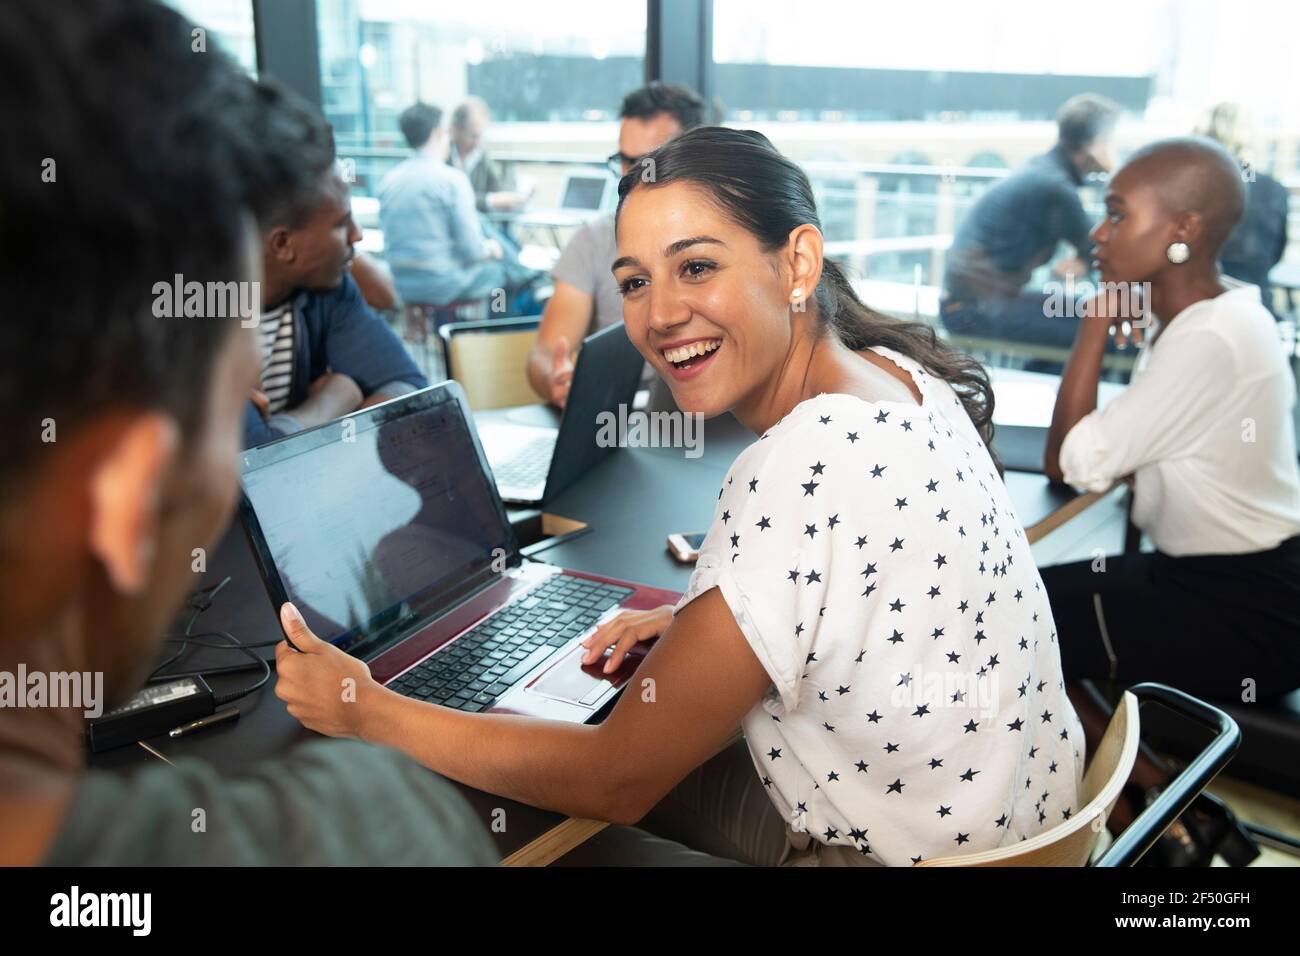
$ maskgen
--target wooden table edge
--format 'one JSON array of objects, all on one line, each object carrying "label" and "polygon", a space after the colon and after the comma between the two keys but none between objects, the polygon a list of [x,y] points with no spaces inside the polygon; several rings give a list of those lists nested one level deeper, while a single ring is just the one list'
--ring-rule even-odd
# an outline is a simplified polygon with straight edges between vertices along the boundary
[{"label": "wooden table edge", "polygon": [[1085,510],[1103,499],[1108,493],[1087,492],[1079,495],[1025,530],[1028,543],[1034,544]]},{"label": "wooden table edge", "polygon": [[586,841],[608,826],[607,822],[570,817],[523,846],[503,859],[499,865],[509,867],[543,867],[549,865]]},{"label": "wooden table edge", "polygon": [[[547,866],[598,833],[610,824],[600,821],[570,817],[531,841],[502,860],[500,866]],[[738,726],[714,752],[710,759],[743,738],[743,730]]]}]

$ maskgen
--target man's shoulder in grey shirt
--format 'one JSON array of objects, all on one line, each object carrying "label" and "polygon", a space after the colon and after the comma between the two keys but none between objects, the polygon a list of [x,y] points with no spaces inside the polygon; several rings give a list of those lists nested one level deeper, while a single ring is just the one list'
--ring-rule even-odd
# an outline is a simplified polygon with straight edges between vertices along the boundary
[{"label": "man's shoulder in grey shirt", "polygon": [[81,779],[65,822],[44,862],[48,865],[491,865],[499,859],[483,823],[449,782],[394,751],[355,741],[317,741],[305,743],[239,777],[225,778],[205,762],[186,758],[170,766],[154,765],[128,775],[92,770]]},{"label": "man's shoulder in grey shirt", "polygon": [[[552,278],[573,285],[593,298],[594,318],[585,334],[590,334],[623,321],[623,300],[611,270],[617,251],[615,232],[615,215],[612,211],[590,220],[577,229],[566,245],[552,270]],[[648,362],[642,372],[642,387],[653,387],[659,380]]]},{"label": "man's shoulder in grey shirt", "polygon": [[614,212],[608,212],[587,222],[577,229],[566,245],[552,270],[552,277],[575,287],[593,297],[595,314],[591,332],[622,321],[622,299],[610,268],[617,254],[614,225]]}]

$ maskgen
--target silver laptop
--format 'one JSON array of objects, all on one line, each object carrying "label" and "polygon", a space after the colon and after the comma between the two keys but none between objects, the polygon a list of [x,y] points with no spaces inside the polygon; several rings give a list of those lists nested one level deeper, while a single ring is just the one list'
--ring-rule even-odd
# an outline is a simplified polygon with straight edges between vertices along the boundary
[{"label": "silver laptop", "polygon": [[526,225],[531,224],[555,227],[560,226],[581,225],[600,215],[613,207],[617,183],[611,174],[599,172],[568,175],[561,194],[561,205],[556,208],[523,210],[514,217],[514,221]]},{"label": "silver laptop", "polygon": [[568,210],[576,210],[593,212],[605,209],[612,189],[615,184],[611,176],[603,173],[572,174],[567,177],[562,197],[561,208]]}]

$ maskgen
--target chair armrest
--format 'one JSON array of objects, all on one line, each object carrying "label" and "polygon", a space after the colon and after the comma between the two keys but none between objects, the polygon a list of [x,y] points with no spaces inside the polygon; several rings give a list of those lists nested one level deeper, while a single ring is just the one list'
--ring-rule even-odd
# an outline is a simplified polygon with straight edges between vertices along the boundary
[{"label": "chair armrest", "polygon": [[1155,702],[1208,729],[1216,735],[1201,752],[1121,834],[1095,864],[1099,867],[1128,867],[1136,863],[1228,763],[1240,744],[1241,732],[1235,721],[1220,709],[1183,692],[1157,683],[1142,683],[1128,689],[1138,698],[1139,703]]}]

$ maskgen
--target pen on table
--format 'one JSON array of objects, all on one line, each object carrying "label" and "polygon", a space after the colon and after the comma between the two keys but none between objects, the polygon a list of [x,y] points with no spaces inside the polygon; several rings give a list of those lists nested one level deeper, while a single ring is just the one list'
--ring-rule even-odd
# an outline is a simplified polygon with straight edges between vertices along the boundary
[{"label": "pen on table", "polygon": [[218,711],[210,715],[177,727],[169,731],[169,737],[176,738],[188,735],[199,730],[239,718],[240,712],[237,708],[229,708]]}]

